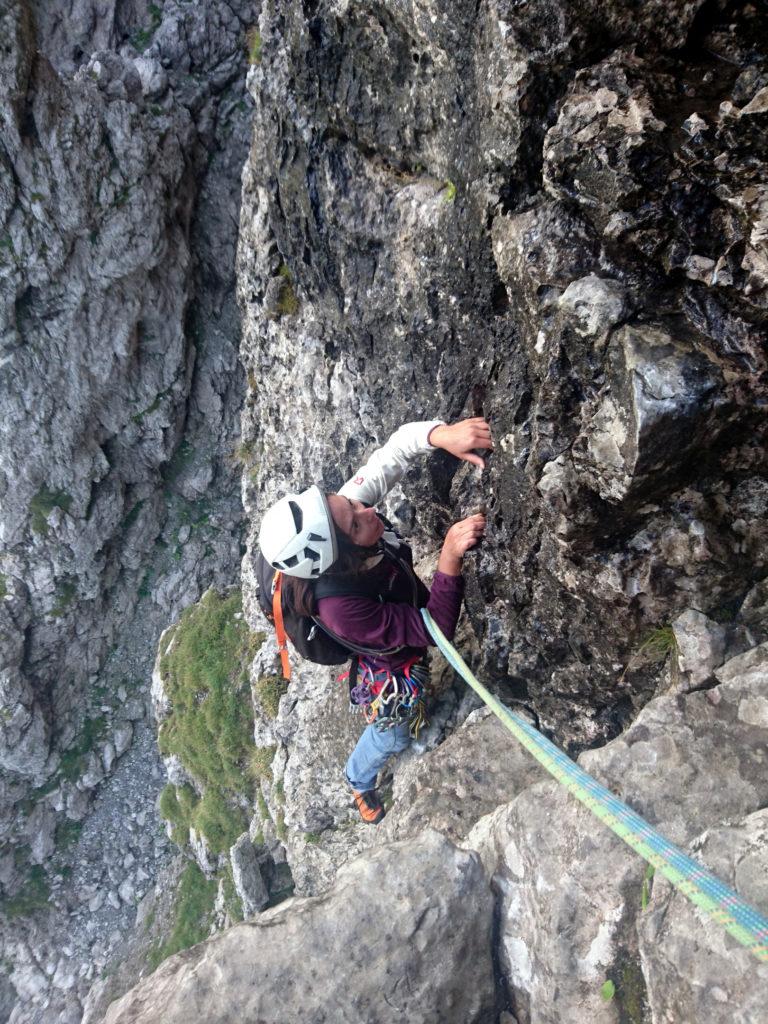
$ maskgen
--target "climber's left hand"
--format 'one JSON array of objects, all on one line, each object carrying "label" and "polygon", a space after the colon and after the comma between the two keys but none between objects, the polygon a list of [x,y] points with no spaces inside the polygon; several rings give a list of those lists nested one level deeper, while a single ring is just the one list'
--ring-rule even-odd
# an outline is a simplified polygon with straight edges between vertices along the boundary
[{"label": "climber's left hand", "polygon": [[444,449],[458,458],[474,464],[485,469],[485,462],[483,458],[475,453],[472,449],[493,450],[493,445],[489,424],[481,417],[473,417],[450,424],[439,425],[432,429],[429,436],[429,443],[436,447]]}]

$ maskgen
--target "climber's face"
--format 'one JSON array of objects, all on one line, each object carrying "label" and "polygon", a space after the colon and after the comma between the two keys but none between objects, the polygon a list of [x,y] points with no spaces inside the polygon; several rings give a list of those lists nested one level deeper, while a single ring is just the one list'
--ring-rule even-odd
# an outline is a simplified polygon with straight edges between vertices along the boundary
[{"label": "climber's face", "polygon": [[385,529],[383,522],[379,519],[374,508],[367,508],[359,501],[353,500],[337,494],[330,494],[327,500],[335,525],[353,544],[363,547],[368,547],[376,544],[383,534]]}]

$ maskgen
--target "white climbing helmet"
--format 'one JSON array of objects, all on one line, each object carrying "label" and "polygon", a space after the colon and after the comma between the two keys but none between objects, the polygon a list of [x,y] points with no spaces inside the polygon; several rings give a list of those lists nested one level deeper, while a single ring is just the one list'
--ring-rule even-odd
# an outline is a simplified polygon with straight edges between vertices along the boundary
[{"label": "white climbing helmet", "polygon": [[333,520],[325,495],[317,486],[312,486],[299,494],[284,496],[266,512],[260,528],[259,543],[263,555],[272,566],[288,575],[313,580],[332,565],[338,554],[336,535]]}]

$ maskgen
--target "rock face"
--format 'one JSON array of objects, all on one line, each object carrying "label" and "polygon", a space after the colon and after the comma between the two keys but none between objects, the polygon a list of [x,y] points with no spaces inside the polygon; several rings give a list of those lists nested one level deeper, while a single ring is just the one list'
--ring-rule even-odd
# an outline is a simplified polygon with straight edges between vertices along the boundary
[{"label": "rock face", "polygon": [[[478,856],[458,849],[434,832],[427,831],[418,839],[370,854],[340,870],[335,888],[324,897],[292,901],[167,961],[155,974],[110,1008],[104,1024],[202,1020],[217,1022],[231,1020],[234,1006],[239,1020],[287,1023],[313,1021],[357,1022],[361,1020],[396,1022],[486,1021],[494,1003],[491,957],[491,896]],[[392,857],[397,863],[397,878],[392,877]]]},{"label": "rock face", "polygon": [[[512,1007],[521,1024],[550,1021],[575,1023],[650,1019],[655,1023],[669,1020],[758,1024],[768,997],[768,968],[658,876],[649,886],[645,864],[556,783],[535,785],[478,824],[469,838],[492,872],[501,905],[500,948]],[[580,763],[675,843],[688,849],[765,914],[768,909],[764,867],[768,861],[764,808],[768,793],[768,768],[764,757],[768,720],[765,714],[766,653],[764,646],[729,660],[717,674],[723,681],[713,689],[684,696],[664,696],[650,702],[624,734],[600,750],[582,754]],[[600,991],[607,980],[614,983],[616,998],[607,1002]]]},{"label": "rock face", "polygon": [[759,413],[765,367],[762,181],[764,38],[749,4],[725,17],[697,3],[646,6],[639,22],[635,5],[502,5],[491,2],[376,14],[366,4],[344,12],[321,1],[309,14],[297,5],[263,3],[260,59],[248,76],[256,112],[251,156],[245,168],[238,285],[244,320],[243,358],[258,402],[246,405],[242,431],[254,454],[243,492],[255,535],[261,512],[279,493],[317,480],[332,490],[404,419],[482,413],[492,422],[497,447],[484,476],[436,457],[387,502],[387,512],[418,541],[434,544],[449,518],[486,502],[491,529],[471,568],[467,602],[486,671],[506,693],[532,698],[544,723],[574,749],[603,741],[628,721],[654,689],[648,671],[623,670],[648,633],[689,608],[718,619],[764,574],[765,420]]},{"label": "rock face", "polygon": [[[1,5],[0,308],[0,814],[1,908],[10,912],[36,890],[41,928],[30,915],[3,917],[0,932],[3,964],[23,964],[33,980],[40,962],[44,984],[21,984],[13,1022],[80,1019],[80,997],[135,921],[135,900],[169,855],[155,843],[154,800],[161,781],[143,717],[152,652],[163,626],[211,583],[231,583],[240,555],[241,512],[234,461],[243,378],[237,364],[238,316],[234,301],[234,265],[241,169],[248,143],[245,35],[255,19],[255,4],[116,3],[81,0],[58,6],[23,0]],[[134,784],[143,788],[142,849],[110,829],[116,819],[133,822]],[[83,823],[104,787],[112,794],[92,812],[108,830],[100,846]],[[118,767],[136,746],[142,752],[130,779]],[[131,848],[136,850],[134,867],[118,867]],[[103,901],[84,926],[99,892]],[[59,872],[75,867],[71,883]]]},{"label": "rock face", "polygon": [[[49,863],[61,816],[78,821],[146,733],[142,699],[107,700],[121,686],[122,630],[146,646],[210,583],[230,584],[239,550],[231,452],[241,380],[233,362],[239,327],[232,297],[235,229],[246,394],[238,456],[249,537],[242,568],[245,616],[260,630],[252,559],[261,513],[280,493],[316,482],[333,491],[404,420],[486,415],[496,442],[485,473],[438,453],[414,467],[383,509],[429,563],[450,521],[483,505],[490,525],[482,547],[467,560],[467,614],[459,646],[503,699],[523,701],[557,740],[583,760],[679,842],[708,849],[737,884],[750,885],[763,853],[766,597],[768,494],[765,315],[768,287],[765,169],[768,40],[755,3],[456,0],[399,5],[333,0],[145,4],[74,0],[64,7],[30,1],[2,7],[2,149],[0,156],[1,423],[0,478],[0,685],[7,710],[0,717],[0,882],[14,899],[26,883],[16,859]],[[360,728],[331,672],[300,665],[286,693],[276,685],[274,650],[265,643],[251,665],[258,786],[248,833],[275,866],[286,856],[300,895],[329,893],[339,868],[370,845],[406,837],[454,888],[477,864],[420,829],[431,821],[453,839],[476,844],[496,884],[500,988],[520,1022],[718,1018],[721,1006],[754,1016],[739,950],[707,932],[700,940],[716,981],[704,1000],[686,944],[693,917],[671,924],[660,885],[642,912],[642,867],[512,754],[488,718],[460,725],[476,705],[436,662],[439,703],[423,746],[393,763],[392,810],[379,831],[355,822],[341,768]],[[247,974],[239,937],[282,930],[289,945],[301,928],[354,945],[358,924],[331,895],[271,915],[172,961],[124,1004],[165,1020],[197,999],[196,978]],[[12,1024],[76,1021],[84,985],[108,959],[111,939],[55,957],[56,940],[14,924],[15,987],[23,1003]],[[419,895],[403,909],[422,961],[375,1019],[418,1019],[411,993],[427,992],[435,1019],[479,1019],[494,1009],[488,980],[458,979],[492,926],[482,897],[451,962],[455,979],[419,944]],[[102,905],[127,914],[139,873],[111,878]],[[367,880],[390,852],[381,849],[338,877]],[[291,990],[291,1012],[312,1014],[306,990]],[[617,987],[614,1001],[600,995],[605,979]],[[168,762],[180,788],[184,765]],[[63,907],[63,874],[52,896]]]},{"label": "rock face", "polygon": [[[766,458],[764,309],[766,301],[762,159],[767,41],[751,5],[738,5],[726,15],[710,4],[597,5],[466,3],[380,11],[372,5],[315,4],[311,9],[265,1],[259,18],[260,52],[247,80],[256,109],[251,153],[244,171],[238,283],[249,394],[243,414],[244,502],[250,521],[249,551],[243,562],[244,606],[254,628],[264,628],[254,595],[253,554],[261,513],[279,494],[317,482],[332,491],[405,419],[483,414],[491,421],[496,446],[484,473],[438,454],[422,461],[385,502],[385,510],[427,561],[451,520],[484,504],[490,527],[481,549],[467,560],[467,646],[481,675],[505,698],[526,699],[550,734],[574,753],[615,736],[666,681],[663,668],[689,640],[671,627],[684,614],[710,621],[711,657],[694,680],[685,658],[676,673],[681,691],[712,684],[712,672],[750,627],[730,623],[748,592],[765,574]],[[265,722],[256,743],[275,745],[274,783],[263,787],[271,818],[284,822],[289,861],[300,892],[320,892],[340,862],[367,841],[352,828],[341,769],[358,728],[344,714],[345,699],[325,671],[301,666],[274,722]]]}]

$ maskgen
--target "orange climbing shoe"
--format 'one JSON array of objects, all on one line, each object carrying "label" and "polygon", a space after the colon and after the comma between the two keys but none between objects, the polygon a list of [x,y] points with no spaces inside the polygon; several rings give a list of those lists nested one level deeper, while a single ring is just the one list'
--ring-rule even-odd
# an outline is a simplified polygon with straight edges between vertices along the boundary
[{"label": "orange climbing shoe", "polygon": [[360,792],[353,790],[354,800],[363,821],[369,824],[378,824],[385,815],[385,810],[375,790]]}]

